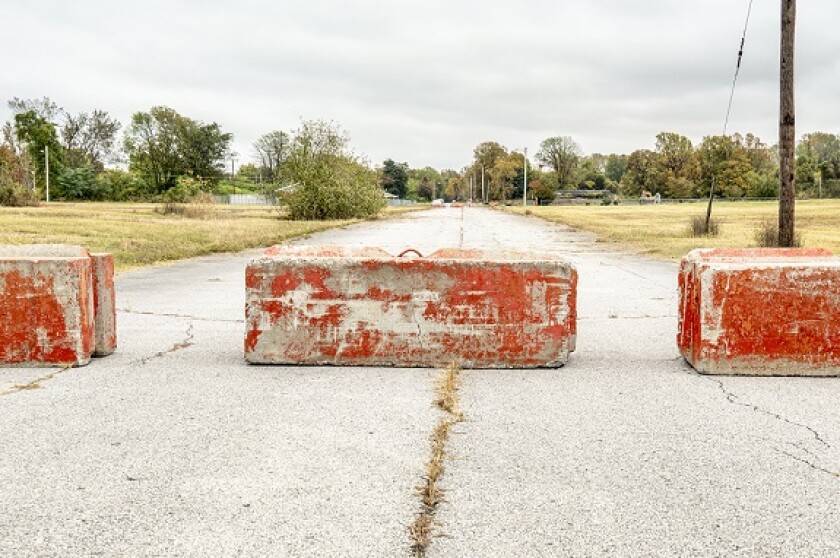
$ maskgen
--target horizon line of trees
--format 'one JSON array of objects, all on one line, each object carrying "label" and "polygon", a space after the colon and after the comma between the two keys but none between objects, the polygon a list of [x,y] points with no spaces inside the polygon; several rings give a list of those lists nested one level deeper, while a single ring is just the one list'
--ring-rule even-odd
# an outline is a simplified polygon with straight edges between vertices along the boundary
[{"label": "horizon line of trees", "polygon": [[[49,152],[49,180],[52,200],[181,200],[201,191],[215,191],[226,174],[226,161],[232,160],[232,135],[215,122],[205,123],[183,115],[170,107],[156,106],[133,114],[126,128],[101,108],[73,115],[49,99],[14,99],[7,102],[13,117],[0,128],[0,205],[43,198],[46,184],[46,159]],[[259,186],[259,192],[291,199],[302,198],[302,191],[312,192],[318,179],[324,184],[319,204],[350,204],[345,184],[364,193],[362,205],[373,207],[371,194],[374,190],[417,201],[474,199],[488,202],[522,198],[525,179],[525,154],[489,140],[475,146],[471,162],[459,170],[411,167],[408,163],[387,159],[375,167],[353,153],[347,134],[335,123],[311,120],[290,131],[276,130],[263,134],[253,144],[253,162],[241,164],[233,179]],[[598,190],[633,198],[647,192],[667,198],[706,198],[713,184],[717,197],[777,197],[779,184],[779,150],[753,134],[709,135],[696,145],[687,137],[670,131],[657,134],[654,149],[639,149],[627,154],[586,154],[572,137],[559,135],[544,139],[528,163],[528,197],[540,203],[549,202],[562,190]],[[840,196],[840,135],[818,132],[803,135],[797,145],[797,191],[802,196]],[[311,200],[307,215],[331,213]],[[318,160],[314,168],[301,164]]]},{"label": "horizon line of trees", "polygon": [[[709,135],[696,146],[685,136],[670,131],[657,134],[654,149],[640,149],[628,154],[584,154],[579,145],[569,136],[553,136],[542,141],[533,164],[529,159],[528,178],[528,198],[538,202],[551,199],[562,190],[597,190],[632,198],[648,194],[671,198],[693,199],[707,197],[713,184],[716,196],[728,198],[767,198],[779,196],[779,159],[777,146],[767,144],[753,134]],[[517,199],[523,196],[524,155],[520,152],[510,151],[496,141],[481,142],[474,150],[472,162],[461,171],[474,185],[482,176],[483,192],[472,196],[487,201]],[[840,197],[840,135],[822,132],[804,134],[797,145],[797,193],[804,197]],[[458,192],[462,196],[466,186],[462,178]]]}]

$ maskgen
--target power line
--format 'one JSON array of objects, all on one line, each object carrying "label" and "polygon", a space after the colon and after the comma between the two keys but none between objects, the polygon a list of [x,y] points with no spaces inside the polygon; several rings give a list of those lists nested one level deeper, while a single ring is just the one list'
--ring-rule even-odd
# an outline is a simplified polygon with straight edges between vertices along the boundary
[{"label": "power line", "polygon": [[[728,126],[734,97],[735,90],[740,71],[744,50],[746,36],[751,16],[753,0],[749,0],[748,8],[737,57],[736,67],[732,83],[723,129],[723,137],[727,135]],[[707,210],[705,225],[706,233],[710,230],[711,213],[716,183],[714,173],[711,180],[709,199]]]},{"label": "power line", "polygon": [[737,80],[739,76],[744,49],[746,36],[750,20],[753,0],[750,0],[745,23],[741,39],[740,46],[738,53],[736,67],[731,89],[725,120],[723,131],[724,137],[726,134],[730,117]]}]

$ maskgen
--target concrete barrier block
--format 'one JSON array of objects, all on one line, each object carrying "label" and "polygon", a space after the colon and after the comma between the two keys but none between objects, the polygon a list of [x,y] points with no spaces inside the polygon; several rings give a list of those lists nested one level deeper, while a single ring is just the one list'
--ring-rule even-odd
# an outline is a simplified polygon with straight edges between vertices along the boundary
[{"label": "concrete barrier block", "polygon": [[690,252],[681,262],[679,277],[680,304],[677,342],[682,355],[698,372],[710,374],[783,375],[840,376],[840,259],[822,249],[702,249]]},{"label": "concrete barrier block", "polygon": [[0,246],[0,364],[18,366],[82,365],[88,363],[94,347],[94,315],[91,259],[85,250],[78,247],[59,245],[30,245],[26,246]]},{"label": "concrete barrier block", "polygon": [[93,269],[93,291],[95,328],[94,329],[94,356],[99,357],[111,355],[117,348],[115,289],[114,280],[114,260],[112,254],[102,253],[91,254]]},{"label": "concrete barrier block", "polygon": [[318,247],[277,247],[248,264],[246,275],[246,324],[245,357],[251,363],[420,366],[431,367],[457,361],[466,368],[505,368],[555,367],[563,365],[574,348],[576,332],[576,271],[568,261],[552,255],[472,250],[441,250],[427,257],[395,257],[379,249],[326,246]]}]

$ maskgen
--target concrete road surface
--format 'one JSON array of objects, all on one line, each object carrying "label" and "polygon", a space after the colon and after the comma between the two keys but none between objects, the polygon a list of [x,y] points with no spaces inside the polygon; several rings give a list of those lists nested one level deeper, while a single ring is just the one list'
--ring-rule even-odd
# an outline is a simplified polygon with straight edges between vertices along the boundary
[{"label": "concrete road surface", "polygon": [[[70,371],[0,369],[0,556],[410,556],[407,526],[420,508],[416,492],[429,451],[428,437],[440,416],[433,406],[433,369],[248,367],[243,360],[244,265],[255,253],[199,258],[168,267],[124,273],[117,280],[120,346],[116,355]],[[379,246],[395,252],[411,246],[425,253],[444,246],[524,249],[566,253],[580,271],[578,344],[567,368],[538,371],[464,371],[460,398],[466,421],[456,426],[442,483],[448,498],[437,514],[440,534],[429,547],[428,556],[840,556],[840,379],[760,378],[708,378],[693,373],[676,351],[676,265],[603,250],[592,238],[539,221],[482,209],[438,209],[319,234],[300,242]]]}]

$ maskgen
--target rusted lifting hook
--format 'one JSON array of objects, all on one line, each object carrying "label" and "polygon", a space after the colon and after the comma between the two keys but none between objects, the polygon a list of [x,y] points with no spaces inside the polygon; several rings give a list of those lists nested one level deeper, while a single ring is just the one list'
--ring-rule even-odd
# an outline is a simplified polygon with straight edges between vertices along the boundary
[{"label": "rusted lifting hook", "polygon": [[417,257],[423,258],[423,256],[419,251],[415,249],[410,248],[405,250],[398,255],[398,257],[402,257],[409,253],[413,253],[417,255]]}]

